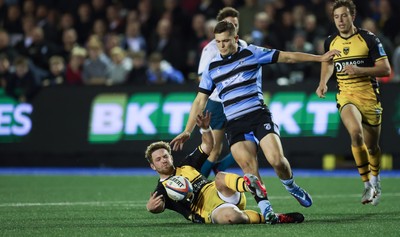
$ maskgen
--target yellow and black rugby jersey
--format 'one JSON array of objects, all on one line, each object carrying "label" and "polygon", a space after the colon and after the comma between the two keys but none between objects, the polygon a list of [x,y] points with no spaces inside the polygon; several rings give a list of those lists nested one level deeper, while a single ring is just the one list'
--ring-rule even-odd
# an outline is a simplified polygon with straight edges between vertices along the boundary
[{"label": "yellow and black rugby jersey", "polygon": [[208,180],[200,172],[201,167],[204,162],[209,156],[203,152],[199,146],[180,163],[176,167],[175,172],[170,176],[183,176],[187,178],[191,183],[193,187],[194,197],[192,204],[186,200],[179,201],[177,202],[169,198],[163,184],[168,180],[159,180],[157,186],[155,190],[159,195],[163,195],[165,203],[165,208],[175,211],[183,215],[187,219],[191,220],[192,209],[191,205],[196,205],[197,199],[202,188],[209,183],[213,182]]},{"label": "yellow and black rugby jersey", "polygon": [[361,67],[373,67],[377,61],[387,58],[385,51],[379,39],[372,33],[362,29],[358,29],[356,33],[347,38],[343,38],[337,33],[328,37],[325,41],[324,47],[326,52],[335,49],[341,51],[341,57],[336,56],[333,58],[339,91],[353,91],[351,92],[362,91],[368,89],[377,88],[378,84],[376,78],[371,76],[366,76],[348,75],[341,72],[346,65],[352,64]]}]

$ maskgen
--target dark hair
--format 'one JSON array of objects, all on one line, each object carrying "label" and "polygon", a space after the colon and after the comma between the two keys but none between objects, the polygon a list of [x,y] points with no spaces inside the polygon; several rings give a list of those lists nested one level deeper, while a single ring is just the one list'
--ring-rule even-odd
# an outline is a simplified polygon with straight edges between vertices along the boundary
[{"label": "dark hair", "polygon": [[231,7],[226,7],[222,9],[221,9],[218,14],[216,19],[218,20],[216,21],[221,21],[228,17],[235,17],[239,18],[239,12],[235,9]]},{"label": "dark hair", "polygon": [[333,13],[337,8],[344,7],[348,8],[350,12],[351,16],[355,16],[356,14],[356,7],[352,0],[335,0],[334,4],[333,2],[332,16],[333,14]]},{"label": "dark hair", "polygon": [[229,35],[235,35],[236,33],[236,28],[233,23],[226,21],[221,21],[219,22],[218,22],[214,29],[214,34],[217,34],[225,32],[229,32]]}]

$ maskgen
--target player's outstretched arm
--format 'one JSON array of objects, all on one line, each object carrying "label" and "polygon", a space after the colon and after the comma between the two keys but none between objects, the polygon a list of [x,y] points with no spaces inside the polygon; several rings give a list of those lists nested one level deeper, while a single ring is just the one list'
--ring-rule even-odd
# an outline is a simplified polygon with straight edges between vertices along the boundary
[{"label": "player's outstretched arm", "polygon": [[330,62],[322,62],[321,65],[321,69],[320,80],[318,88],[316,90],[316,94],[321,98],[325,98],[325,95],[328,89],[327,84],[327,83],[332,75],[334,70],[334,65],[332,61],[328,61]]},{"label": "player's outstretched arm", "polygon": [[324,62],[331,61],[334,57],[335,56],[340,56],[340,51],[336,50],[332,50],[327,52],[323,55],[317,55],[299,52],[291,52],[281,51],[279,52],[278,63],[290,63],[309,62]]},{"label": "player's outstretched arm", "polygon": [[214,136],[212,130],[210,126],[211,114],[210,112],[206,111],[204,115],[203,114],[199,114],[196,119],[196,124],[200,129],[200,131],[202,135],[202,142],[200,146],[204,153],[209,154],[210,154],[215,144],[215,141]]},{"label": "player's outstretched arm", "polygon": [[180,134],[175,137],[170,143],[171,147],[172,146],[173,151],[182,150],[183,146],[183,145],[190,137],[191,133],[193,130],[196,124],[196,117],[203,112],[204,109],[209,95],[202,93],[199,92],[196,97],[192,104],[192,106],[189,115],[188,121],[186,125],[185,130]]},{"label": "player's outstretched arm", "polygon": [[159,213],[163,212],[165,208],[165,204],[164,200],[163,195],[157,195],[157,192],[155,192],[150,194],[150,197],[146,206],[147,210],[152,213]]}]

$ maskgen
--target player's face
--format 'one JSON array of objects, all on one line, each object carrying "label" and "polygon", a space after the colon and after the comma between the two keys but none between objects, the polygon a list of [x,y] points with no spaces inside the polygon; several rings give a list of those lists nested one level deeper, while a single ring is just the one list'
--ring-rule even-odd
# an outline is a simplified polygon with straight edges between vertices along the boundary
[{"label": "player's face", "polygon": [[220,53],[223,57],[234,54],[237,50],[237,44],[238,36],[236,35],[230,35],[229,32],[225,31],[225,32],[215,34],[215,39]]},{"label": "player's face", "polygon": [[355,17],[350,14],[350,10],[346,7],[342,7],[335,9],[333,13],[333,16],[336,27],[341,34],[347,34],[352,33],[353,24],[354,18]]},{"label": "player's face", "polygon": [[157,150],[152,153],[152,164],[150,164],[151,168],[159,173],[159,174],[164,175],[168,175],[172,174],[174,169],[172,156],[170,155],[166,149],[161,148]]}]

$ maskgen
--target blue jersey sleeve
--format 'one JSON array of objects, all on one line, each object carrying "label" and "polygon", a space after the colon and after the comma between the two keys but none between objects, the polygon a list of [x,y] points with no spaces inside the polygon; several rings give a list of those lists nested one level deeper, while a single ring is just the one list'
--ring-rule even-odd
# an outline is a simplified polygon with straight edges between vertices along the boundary
[{"label": "blue jersey sleeve", "polygon": [[277,60],[279,53],[279,51],[275,49],[271,49],[257,46],[251,45],[246,49],[250,49],[258,60],[259,64],[263,65],[268,64],[275,63]]},{"label": "blue jersey sleeve", "polygon": [[208,66],[204,72],[203,72],[201,80],[199,86],[199,90],[197,91],[204,93],[208,95],[212,95],[211,94],[215,88],[215,85],[212,80],[209,74],[208,68]]}]

